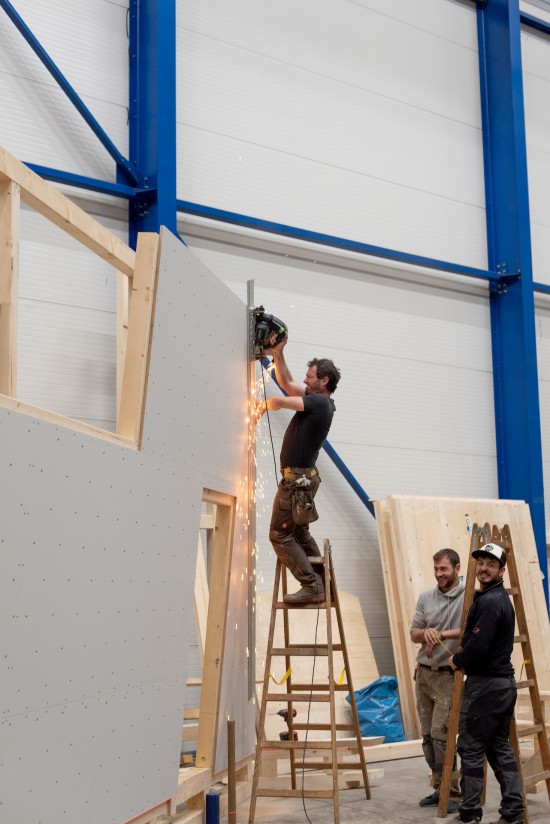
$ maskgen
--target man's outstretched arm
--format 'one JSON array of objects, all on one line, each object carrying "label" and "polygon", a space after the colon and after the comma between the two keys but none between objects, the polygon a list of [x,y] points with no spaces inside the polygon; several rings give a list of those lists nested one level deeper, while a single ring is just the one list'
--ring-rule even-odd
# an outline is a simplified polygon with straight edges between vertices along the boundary
[{"label": "man's outstretched arm", "polygon": [[255,417],[256,423],[260,419],[267,410],[274,411],[281,409],[288,409],[292,411],[304,411],[304,401],[302,396],[287,397],[280,395],[275,395],[267,399],[267,401],[261,401],[256,405],[255,412]]},{"label": "man's outstretched arm", "polygon": [[[305,394],[305,385],[294,381],[285,360],[283,351],[288,339],[286,336],[283,341],[276,346],[269,350],[273,356],[277,379],[280,386],[289,396],[297,397],[303,397]],[[295,408],[293,407],[281,407],[280,408]]]}]

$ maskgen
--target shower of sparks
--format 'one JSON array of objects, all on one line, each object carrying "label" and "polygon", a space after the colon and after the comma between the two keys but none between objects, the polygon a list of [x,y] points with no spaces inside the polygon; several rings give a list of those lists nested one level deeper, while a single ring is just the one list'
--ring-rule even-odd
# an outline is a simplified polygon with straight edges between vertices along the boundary
[{"label": "shower of sparks", "polygon": [[[272,446],[269,436],[267,426],[257,425],[250,425],[248,429],[249,435],[248,447],[252,454],[252,459],[256,475],[255,487],[250,490],[251,502],[256,508],[256,529],[257,535],[267,535],[271,516],[271,509],[273,477],[271,470],[266,477],[260,470],[260,465],[272,466]],[[263,368],[260,363],[260,372],[251,392],[247,422],[251,421],[258,402],[264,401],[264,383],[266,390],[273,377],[274,365],[273,363],[261,374]],[[257,620],[261,625],[262,619],[262,608],[257,596],[258,589],[265,589],[265,582],[263,574],[257,568],[251,571],[251,577],[254,582],[254,591],[255,595],[252,608],[257,615]],[[252,548],[252,555],[256,560],[256,568],[260,553],[257,541]],[[258,668],[263,669],[265,662],[258,660],[258,652],[255,647],[250,653],[256,656]],[[273,551],[269,549],[269,555],[274,557]],[[279,481],[275,477],[275,485]]]}]

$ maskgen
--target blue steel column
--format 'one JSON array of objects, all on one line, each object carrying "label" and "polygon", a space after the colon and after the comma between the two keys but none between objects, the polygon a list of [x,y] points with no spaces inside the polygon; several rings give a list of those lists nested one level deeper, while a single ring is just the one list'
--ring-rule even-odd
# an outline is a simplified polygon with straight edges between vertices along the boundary
[{"label": "blue steel column", "polygon": [[130,245],[135,246],[137,231],[158,231],[161,225],[167,226],[173,233],[177,233],[176,182],[176,0],[129,0],[129,50],[130,72],[129,135],[130,161],[143,173],[145,192],[130,198]]},{"label": "blue steel column", "polygon": [[[501,272],[502,284],[491,283],[491,318],[499,494],[501,498],[524,499],[530,506],[540,565],[545,574],[544,585],[548,601],[546,534],[543,492],[543,476],[531,248],[520,32],[519,0],[489,0],[478,4],[478,32],[485,169],[489,269]],[[507,277],[519,272],[519,278]]]}]

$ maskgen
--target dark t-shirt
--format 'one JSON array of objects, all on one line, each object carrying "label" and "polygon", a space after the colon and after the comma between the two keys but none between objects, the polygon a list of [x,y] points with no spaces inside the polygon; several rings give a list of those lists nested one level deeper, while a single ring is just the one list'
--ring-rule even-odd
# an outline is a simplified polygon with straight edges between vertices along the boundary
[{"label": "dark t-shirt", "polygon": [[335,409],[334,401],[326,395],[313,394],[304,396],[304,411],[296,412],[290,422],[285,434],[281,450],[280,461],[281,468],[290,467],[310,468],[315,465],[320,449],[329,431]]}]

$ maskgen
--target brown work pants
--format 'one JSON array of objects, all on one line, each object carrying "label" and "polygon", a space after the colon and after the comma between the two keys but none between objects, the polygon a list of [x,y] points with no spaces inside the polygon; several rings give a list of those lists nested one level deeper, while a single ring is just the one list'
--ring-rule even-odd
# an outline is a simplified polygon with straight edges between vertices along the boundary
[{"label": "brown work pants", "polygon": [[[418,664],[415,682],[417,708],[420,720],[424,755],[429,766],[432,771],[432,785],[435,792],[439,793],[441,782],[452,695],[454,677],[448,668],[441,670],[433,670]],[[459,777],[454,763],[451,777],[450,798],[455,801],[460,798]]]},{"label": "brown work pants", "polygon": [[[273,507],[269,538],[278,557],[285,565],[302,586],[317,588],[320,593],[324,592],[324,585],[322,577],[322,565],[317,572],[307,558],[321,555],[320,550],[309,530],[309,525],[296,525],[292,517],[292,495],[296,486],[295,481],[283,478],[279,484]],[[313,495],[317,493],[320,483],[320,478],[317,473],[310,480],[311,484],[309,488]]]}]

